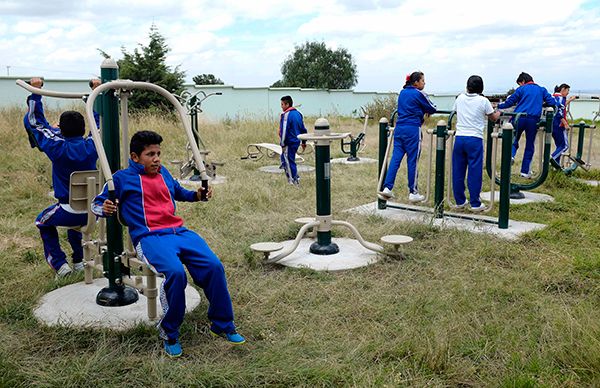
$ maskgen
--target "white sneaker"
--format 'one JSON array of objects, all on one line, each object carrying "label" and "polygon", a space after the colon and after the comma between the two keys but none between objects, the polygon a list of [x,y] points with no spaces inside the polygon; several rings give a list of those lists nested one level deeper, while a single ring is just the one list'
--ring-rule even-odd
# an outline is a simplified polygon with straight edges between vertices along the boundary
[{"label": "white sneaker", "polygon": [[532,179],[532,174],[530,173],[520,173],[520,176],[527,179]]},{"label": "white sneaker", "polygon": [[408,198],[409,200],[409,202],[420,202],[424,201],[425,197],[425,196],[416,192],[414,193],[410,193]]},{"label": "white sneaker", "polygon": [[475,212],[481,212],[485,210],[486,210],[486,206],[482,204],[478,205],[480,206],[474,207],[470,207],[470,211]]},{"label": "white sneaker", "polygon": [[68,263],[64,263],[56,272],[55,279],[60,279],[70,275],[72,272],[72,270]]},{"label": "white sneaker", "polygon": [[383,190],[378,192],[378,195],[380,199],[387,200],[395,197],[392,191],[393,190],[387,189],[389,188],[384,188]]},{"label": "white sneaker", "polygon": [[462,209],[466,208],[466,207],[468,203],[466,200],[464,203],[459,205],[458,204],[454,207],[457,209]]},{"label": "white sneaker", "polygon": [[76,262],[78,263],[73,263],[73,271],[75,272],[79,272],[83,271],[85,266],[83,262]]}]

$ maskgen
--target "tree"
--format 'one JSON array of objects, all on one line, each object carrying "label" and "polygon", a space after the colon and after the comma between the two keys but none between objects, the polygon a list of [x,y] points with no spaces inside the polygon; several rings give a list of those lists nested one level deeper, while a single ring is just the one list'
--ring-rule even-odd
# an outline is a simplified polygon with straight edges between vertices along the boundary
[{"label": "tree", "polygon": [[[119,77],[123,79],[130,79],[136,81],[141,81],[150,82],[159,85],[172,93],[179,94],[183,89],[185,72],[179,70],[179,65],[172,70],[166,63],[166,57],[170,49],[166,43],[164,37],[158,32],[158,28],[153,24],[150,29],[149,38],[151,39],[146,47],[141,44],[131,54],[122,46],[123,58],[117,61],[119,68]],[[171,110],[172,106],[165,98],[153,91],[135,90],[129,101],[132,110],[139,110],[151,108],[162,110],[166,109]]]},{"label": "tree", "polygon": [[215,77],[215,75],[211,74],[201,74],[193,77],[193,82],[197,85],[222,85],[225,83],[219,78]]},{"label": "tree", "polygon": [[345,48],[340,48],[334,51],[326,47],[325,42],[307,42],[303,44],[295,47],[295,51],[284,62],[281,67],[282,79],[274,83],[271,87],[294,87],[313,88],[336,89],[349,89],[356,85],[357,79],[357,74],[356,65],[350,53]]}]

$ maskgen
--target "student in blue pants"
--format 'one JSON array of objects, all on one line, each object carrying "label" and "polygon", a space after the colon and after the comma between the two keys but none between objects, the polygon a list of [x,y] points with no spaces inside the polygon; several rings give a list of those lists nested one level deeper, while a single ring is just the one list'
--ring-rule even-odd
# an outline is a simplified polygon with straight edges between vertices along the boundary
[{"label": "student in blue pants", "polygon": [[480,200],[480,194],[482,186],[483,159],[484,149],[484,131],[488,120],[496,121],[500,117],[500,112],[495,112],[489,100],[482,95],[484,87],[482,77],[473,74],[467,81],[466,93],[459,95],[456,100],[453,108],[456,112],[457,118],[455,141],[452,158],[452,176],[453,192],[456,203],[459,208],[464,208],[467,204],[465,193],[465,177],[468,168],[467,182],[470,198],[470,210],[477,212],[485,209]]},{"label": "student in blue pants", "polygon": [[528,116],[520,118],[517,125],[515,138],[513,143],[512,152],[513,161],[519,147],[519,141],[521,136],[525,131],[526,143],[521,170],[521,176],[527,178],[531,178],[532,174],[530,168],[535,149],[535,140],[537,133],[537,123],[539,122],[542,111],[543,104],[554,107],[556,103],[554,99],[545,88],[535,84],[532,76],[527,73],[523,72],[518,76],[516,82],[519,86],[513,94],[509,96],[505,102],[498,105],[498,109],[505,109],[516,105],[514,113],[524,112]]},{"label": "student in blue pants", "polygon": [[395,197],[392,191],[395,182],[396,176],[402,160],[406,154],[407,159],[409,202],[419,202],[424,200],[424,196],[418,192],[418,180],[417,167],[422,139],[420,127],[423,123],[425,114],[432,114],[436,112],[436,107],[423,91],[425,84],[424,74],[420,72],[414,72],[406,77],[406,82],[398,98],[398,113],[394,133],[393,151],[382,190],[377,195],[381,198],[386,200]]},{"label": "student in blue pants", "polygon": [[553,120],[553,130],[552,134],[556,147],[555,151],[551,155],[552,159],[560,166],[560,158],[562,153],[567,151],[569,147],[568,140],[568,130],[570,129],[567,117],[567,108],[570,102],[575,98],[574,96],[567,98],[570,90],[570,86],[564,83],[555,87],[553,96],[556,101],[556,113]]},{"label": "student in blue pants", "polygon": [[[36,225],[40,232],[44,248],[44,255],[47,262],[56,273],[57,278],[68,276],[74,268],[77,272],[83,270],[83,264],[82,233],[72,228],[83,226],[87,223],[87,212],[77,212],[69,206],[69,194],[70,176],[73,171],[96,170],[97,152],[91,136],[84,138],[85,128],[85,122],[83,117],[80,113],[73,111],[66,111],[61,114],[59,121],[59,128],[51,127],[45,119],[41,106],[41,96],[33,94],[28,99],[29,108],[24,117],[24,126],[30,137],[38,148],[48,156],[52,163],[52,180],[55,196],[58,202],[42,211],[36,219]],[[57,227],[68,227],[67,234],[68,241],[73,251],[72,257],[73,269],[67,263],[66,255],[60,247]],[[40,85],[32,81],[32,85]]]},{"label": "student in blue pants", "polygon": [[281,168],[283,168],[289,183],[298,186],[299,184],[299,176],[297,171],[297,167],[295,159],[298,148],[301,147],[303,151],[306,146],[306,141],[300,141],[298,134],[308,133],[303,122],[303,116],[297,109],[293,107],[293,101],[291,96],[282,96],[281,103],[282,113],[280,117],[279,129],[280,145],[282,147],[281,162]]},{"label": "student in blue pants", "polygon": [[[185,310],[185,289],[187,284],[186,267],[196,285],[202,288],[209,302],[208,317],[211,322],[210,330],[212,334],[222,337],[232,344],[241,344],[245,342],[245,338],[236,332],[232,304],[226,281],[223,265],[207,244],[199,235],[183,226],[183,219],[176,215],[175,201],[195,202],[201,199],[202,187],[197,192],[184,189],[160,163],[162,137],[154,131],[141,131],[134,134],[130,143],[130,154],[129,167],[114,173],[113,178],[120,216],[128,226],[129,232],[139,258],[154,272],[164,274],[165,279],[162,285],[160,299],[164,314],[158,325],[159,333],[164,342],[165,353],[173,358],[182,355],[182,350],[179,340],[179,328],[183,321]],[[108,199],[108,190],[106,184],[102,193],[95,198],[92,209],[95,214],[102,217],[111,216],[117,211],[117,204]],[[208,188],[207,198],[212,197],[212,189]]]}]

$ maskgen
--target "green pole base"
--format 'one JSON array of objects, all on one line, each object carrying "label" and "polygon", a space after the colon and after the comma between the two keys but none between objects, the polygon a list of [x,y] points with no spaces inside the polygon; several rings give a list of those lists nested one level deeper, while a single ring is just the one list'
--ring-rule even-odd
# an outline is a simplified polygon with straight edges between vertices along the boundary
[{"label": "green pole base", "polygon": [[525,195],[520,191],[514,191],[509,194],[510,199],[524,199],[525,197]]},{"label": "green pole base", "polygon": [[314,242],[310,247],[310,253],[316,254],[319,255],[328,255],[335,254],[339,252],[339,249],[338,245],[332,242],[328,244],[322,245],[324,244],[319,244],[319,242]]},{"label": "green pole base", "polygon": [[383,210],[387,208],[387,201],[379,199],[378,198],[377,205],[377,206],[379,210]]},{"label": "green pole base", "polygon": [[101,306],[112,307],[120,306],[124,306],[132,304],[138,301],[139,297],[137,290],[131,287],[125,286],[117,286],[114,288],[106,287],[101,290],[97,295],[96,299],[96,303]]}]

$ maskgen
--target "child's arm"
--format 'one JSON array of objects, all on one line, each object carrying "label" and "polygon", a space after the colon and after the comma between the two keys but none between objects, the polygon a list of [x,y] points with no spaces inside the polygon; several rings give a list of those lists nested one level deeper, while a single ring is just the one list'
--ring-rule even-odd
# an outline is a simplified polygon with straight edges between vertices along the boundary
[{"label": "child's arm", "polygon": [[108,188],[107,184],[105,184],[101,193],[97,196],[94,199],[91,206],[92,213],[100,217],[107,217],[113,215],[117,210],[118,199],[114,202],[108,199]]}]

